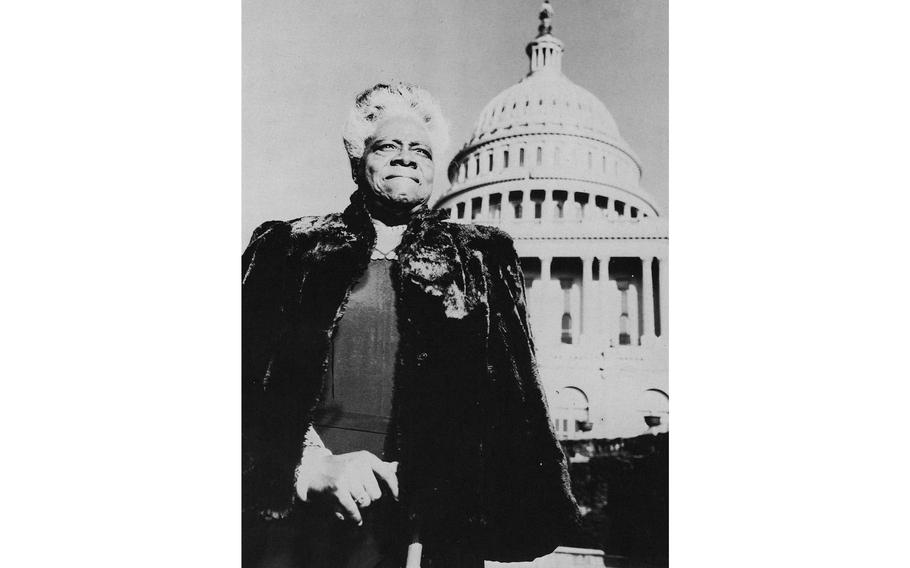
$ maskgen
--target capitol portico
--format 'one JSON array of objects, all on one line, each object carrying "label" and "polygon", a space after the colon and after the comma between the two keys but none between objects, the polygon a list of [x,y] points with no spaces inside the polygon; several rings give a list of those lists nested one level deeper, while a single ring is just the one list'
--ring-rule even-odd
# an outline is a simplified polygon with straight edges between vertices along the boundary
[{"label": "capitol portico", "polygon": [[623,139],[610,112],[597,97],[568,79],[562,72],[563,43],[552,35],[552,9],[545,3],[538,35],[527,46],[528,76],[493,98],[482,112],[469,139],[453,159],[448,170],[451,186],[435,205],[449,211],[452,221],[496,225],[513,236],[525,276],[531,319],[543,379],[557,432],[564,438],[614,438],[668,431],[667,333],[668,327],[668,224],[652,197],[640,185],[642,169],[637,156]]}]

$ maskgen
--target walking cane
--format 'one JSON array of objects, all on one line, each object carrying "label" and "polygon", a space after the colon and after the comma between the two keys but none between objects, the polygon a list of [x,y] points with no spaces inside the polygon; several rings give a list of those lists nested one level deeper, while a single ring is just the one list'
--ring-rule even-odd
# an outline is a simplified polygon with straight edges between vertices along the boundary
[{"label": "walking cane", "polygon": [[405,568],[420,568],[421,557],[422,553],[422,545],[419,541],[419,528],[415,518],[411,533],[410,543],[408,547],[407,552]]}]

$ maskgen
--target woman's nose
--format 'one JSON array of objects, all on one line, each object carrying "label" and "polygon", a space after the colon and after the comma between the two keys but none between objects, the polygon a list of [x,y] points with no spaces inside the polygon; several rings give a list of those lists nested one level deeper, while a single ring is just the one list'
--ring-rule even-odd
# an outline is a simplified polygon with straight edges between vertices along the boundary
[{"label": "woman's nose", "polygon": [[411,151],[406,149],[401,151],[390,163],[392,165],[396,165],[417,168],[417,163]]}]

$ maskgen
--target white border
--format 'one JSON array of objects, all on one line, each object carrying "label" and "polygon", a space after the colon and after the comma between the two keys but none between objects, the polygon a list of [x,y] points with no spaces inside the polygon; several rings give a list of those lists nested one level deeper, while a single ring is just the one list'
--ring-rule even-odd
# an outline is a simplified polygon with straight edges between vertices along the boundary
[{"label": "white border", "polygon": [[[236,243],[240,198],[240,13],[238,3],[169,1],[152,4],[45,2],[2,9],[4,196],[3,391],[4,521],[3,565],[224,566],[239,565],[239,322]],[[906,169],[908,118],[906,7],[901,3],[775,2],[688,2],[671,5],[672,354],[674,433],[671,468],[671,563],[675,566],[841,566],[901,564],[908,503],[903,424],[907,393]]]}]

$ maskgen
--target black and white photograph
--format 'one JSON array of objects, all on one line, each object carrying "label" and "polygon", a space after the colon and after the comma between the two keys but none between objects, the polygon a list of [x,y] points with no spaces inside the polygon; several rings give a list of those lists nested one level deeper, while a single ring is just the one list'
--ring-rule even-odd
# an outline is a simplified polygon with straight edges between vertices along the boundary
[{"label": "black and white photograph", "polygon": [[668,565],[669,326],[667,1],[566,1],[337,3],[245,0],[243,30],[243,448],[244,566],[333,568],[530,566],[655,567]]},{"label": "black and white photograph", "polygon": [[0,10],[3,277],[0,298],[0,514],[2,567],[485,568],[842,568],[905,566],[910,467],[903,450],[910,279],[903,268],[908,235],[906,176],[910,119],[908,4],[897,2],[585,0],[163,0],[154,2],[5,2]]}]

